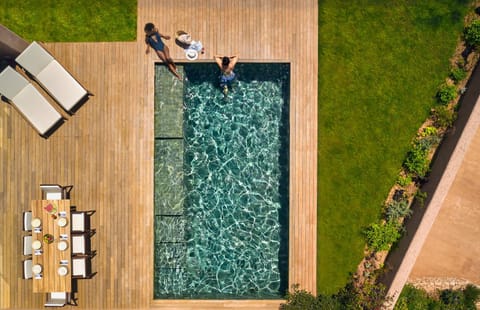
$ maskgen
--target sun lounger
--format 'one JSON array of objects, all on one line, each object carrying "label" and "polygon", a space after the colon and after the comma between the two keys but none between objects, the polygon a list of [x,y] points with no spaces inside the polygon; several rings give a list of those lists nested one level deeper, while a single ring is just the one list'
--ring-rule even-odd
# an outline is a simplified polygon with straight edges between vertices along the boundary
[{"label": "sun lounger", "polygon": [[89,92],[77,81],[73,77],[57,60],[39,44],[34,41],[14,60],[25,70],[52,96],[67,112],[71,113],[75,106],[88,96]]},{"label": "sun lounger", "polygon": [[18,110],[42,136],[46,136],[48,132],[58,124],[64,120],[60,113],[53,108],[50,104],[32,84],[19,73],[12,68],[8,66],[0,74],[0,94],[10,101]]}]

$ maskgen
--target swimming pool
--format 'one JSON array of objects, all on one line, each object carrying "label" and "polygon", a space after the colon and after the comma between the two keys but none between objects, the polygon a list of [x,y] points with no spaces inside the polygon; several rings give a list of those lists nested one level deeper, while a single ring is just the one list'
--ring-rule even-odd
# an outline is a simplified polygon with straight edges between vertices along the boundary
[{"label": "swimming pool", "polygon": [[238,79],[226,97],[218,87],[218,70],[215,64],[186,64],[182,69],[187,80],[184,84],[174,81],[163,65],[156,65],[155,86],[155,209],[154,298],[250,299],[278,298],[283,296],[288,284],[288,225],[289,91],[289,64],[245,64],[239,63],[236,68]]}]

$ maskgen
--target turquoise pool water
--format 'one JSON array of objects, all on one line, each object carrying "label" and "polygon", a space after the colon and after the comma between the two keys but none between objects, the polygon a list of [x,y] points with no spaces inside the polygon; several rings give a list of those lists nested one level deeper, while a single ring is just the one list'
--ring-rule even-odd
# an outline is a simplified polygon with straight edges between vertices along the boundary
[{"label": "turquoise pool water", "polygon": [[218,87],[218,70],[215,64],[188,64],[181,68],[187,80],[184,84],[175,82],[163,65],[156,65],[155,92],[155,215],[154,298],[250,299],[278,298],[283,296],[288,284],[288,190],[289,126],[288,122],[289,92],[289,64],[238,64],[236,68],[238,78],[226,97]]}]

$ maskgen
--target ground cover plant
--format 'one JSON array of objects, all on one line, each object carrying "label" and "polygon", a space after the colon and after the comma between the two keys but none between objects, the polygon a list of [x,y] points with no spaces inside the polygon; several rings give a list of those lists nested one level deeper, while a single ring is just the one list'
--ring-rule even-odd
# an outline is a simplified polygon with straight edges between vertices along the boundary
[{"label": "ground cover plant", "polygon": [[429,309],[448,310],[452,309],[459,310],[473,310],[477,309],[475,303],[480,300],[480,288],[472,285],[468,285],[464,288],[455,290],[449,289],[439,291],[434,294],[427,294],[427,292],[423,290],[407,284],[403,289],[398,301],[395,306],[394,310],[406,310]]},{"label": "ground cover plant", "polygon": [[20,1],[10,0],[1,0],[0,5],[0,23],[27,40],[33,40],[49,42],[74,42],[97,41],[132,41],[136,39],[137,0],[41,0],[24,0]]},{"label": "ground cover plant", "polygon": [[391,187],[397,180],[399,171],[418,129],[427,117],[431,108],[436,105],[438,87],[450,73],[449,61],[463,28],[463,20],[470,2],[465,0],[425,2],[403,0],[392,2],[366,1],[341,2],[332,0],[319,1],[319,138],[318,207],[318,254],[317,275],[318,291],[322,293],[334,293],[345,285],[363,257],[365,242],[364,229],[380,217],[384,201]]}]

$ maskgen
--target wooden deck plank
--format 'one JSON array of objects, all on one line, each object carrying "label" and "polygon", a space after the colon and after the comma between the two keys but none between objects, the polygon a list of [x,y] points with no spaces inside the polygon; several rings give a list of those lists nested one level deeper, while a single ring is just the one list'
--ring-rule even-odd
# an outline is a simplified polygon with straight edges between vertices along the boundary
[{"label": "wooden deck plank", "polygon": [[184,61],[184,51],[174,43],[175,31],[182,29],[190,32],[195,40],[201,40],[207,51],[199,60],[212,61],[213,55],[239,53],[241,61],[254,62],[287,61],[290,65],[290,205],[289,284],[299,283],[302,288],[316,292],[316,223],[317,105],[317,14],[317,0],[303,0],[302,5],[288,0],[179,0],[174,2],[165,0],[138,0],[137,42],[59,43],[45,44],[55,57],[94,95],[47,140],[40,138],[16,111],[4,104],[0,118],[0,173],[0,209],[2,213],[0,243],[0,308],[40,308],[44,302],[43,294],[33,294],[31,281],[21,280],[21,213],[29,208],[28,201],[40,198],[39,183],[74,184],[70,200],[80,210],[96,210],[91,223],[97,232],[92,238],[92,248],[98,252],[92,261],[95,278],[78,281],[78,308],[124,308],[213,309],[217,308],[276,309],[280,301],[153,301],[153,89],[154,65],[158,60],[154,53],[146,54],[142,28],[146,22],[153,21],[162,33],[173,37],[166,42],[175,61]]}]

